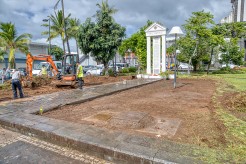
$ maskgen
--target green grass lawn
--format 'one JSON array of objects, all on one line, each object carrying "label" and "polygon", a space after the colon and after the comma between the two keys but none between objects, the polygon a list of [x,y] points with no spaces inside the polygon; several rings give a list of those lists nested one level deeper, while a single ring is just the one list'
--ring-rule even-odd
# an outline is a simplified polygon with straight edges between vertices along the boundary
[{"label": "green grass lawn", "polygon": [[[214,79],[218,82],[218,86],[216,92],[212,98],[214,106],[216,110],[215,117],[219,120],[221,120],[225,127],[226,131],[224,135],[228,144],[222,146],[215,149],[203,148],[195,151],[194,153],[198,155],[200,159],[201,159],[208,163],[246,163],[246,122],[234,116],[233,113],[227,110],[221,105],[219,97],[225,93],[234,93],[236,92],[245,95],[246,91],[246,74],[216,74],[218,75],[210,74],[208,75],[204,73],[200,74],[182,75],[177,76],[180,78],[205,78]],[[245,104],[244,108],[246,108],[246,97],[242,103]],[[244,116],[246,110],[240,110]]]}]

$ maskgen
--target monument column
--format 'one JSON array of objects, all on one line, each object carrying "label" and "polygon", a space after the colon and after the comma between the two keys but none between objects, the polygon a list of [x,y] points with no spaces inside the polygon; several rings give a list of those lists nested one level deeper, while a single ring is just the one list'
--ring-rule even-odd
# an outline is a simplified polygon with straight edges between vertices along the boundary
[{"label": "monument column", "polygon": [[155,75],[160,73],[160,62],[161,50],[160,46],[161,48],[161,42],[160,44],[161,38],[160,36],[156,36],[154,37],[153,38],[153,69],[152,73]]},{"label": "monument column", "polygon": [[151,38],[149,35],[147,38],[147,74],[151,74]]},{"label": "monument column", "polygon": [[165,72],[166,70],[166,36],[164,35],[162,35],[162,72]]},{"label": "monument column", "polygon": [[[161,57],[166,53],[166,42],[165,44],[166,38],[165,39],[166,32],[166,28],[157,23],[154,23],[145,30],[147,39],[147,68],[146,73],[149,75],[158,75],[164,68],[165,70],[165,58]],[[162,70],[161,67],[161,62],[164,63],[164,67]]]}]

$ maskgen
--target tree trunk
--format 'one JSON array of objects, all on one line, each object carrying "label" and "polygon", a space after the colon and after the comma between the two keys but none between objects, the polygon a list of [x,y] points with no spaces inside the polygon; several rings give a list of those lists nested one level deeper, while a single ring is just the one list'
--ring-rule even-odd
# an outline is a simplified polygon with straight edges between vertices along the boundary
[{"label": "tree trunk", "polygon": [[210,58],[210,62],[209,60],[207,71],[207,76],[209,73],[209,71],[212,59],[213,53],[213,49],[215,48],[212,48]]},{"label": "tree trunk", "polygon": [[107,62],[103,62],[104,66],[105,75],[108,75],[108,63]]},{"label": "tree trunk", "polygon": [[14,68],[15,69],[16,68],[15,59],[15,49],[14,48],[10,48],[9,57],[10,68]]},{"label": "tree trunk", "polygon": [[[77,54],[76,59],[77,57],[76,61],[79,62],[79,52],[77,39],[75,39],[76,43]],[[89,60],[89,59],[88,58],[88,60]]]},{"label": "tree trunk", "polygon": [[77,39],[75,39],[76,43],[77,54],[79,55],[79,52]]},{"label": "tree trunk", "polygon": [[62,41],[63,45],[64,55],[66,55],[66,53],[65,42],[63,38]]}]

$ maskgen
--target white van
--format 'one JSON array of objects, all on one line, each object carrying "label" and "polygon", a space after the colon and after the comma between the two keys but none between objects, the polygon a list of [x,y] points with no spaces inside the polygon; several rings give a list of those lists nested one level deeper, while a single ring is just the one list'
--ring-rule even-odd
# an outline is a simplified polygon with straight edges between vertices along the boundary
[{"label": "white van", "polygon": [[[51,64],[48,62],[40,62],[38,65],[34,66],[33,70],[32,71],[33,76],[37,76],[41,75],[41,71],[42,65],[46,65],[44,66],[46,67],[48,71],[48,75],[53,76],[53,74],[51,72]],[[62,62],[60,61],[53,61],[57,68],[59,72],[62,72]]]}]

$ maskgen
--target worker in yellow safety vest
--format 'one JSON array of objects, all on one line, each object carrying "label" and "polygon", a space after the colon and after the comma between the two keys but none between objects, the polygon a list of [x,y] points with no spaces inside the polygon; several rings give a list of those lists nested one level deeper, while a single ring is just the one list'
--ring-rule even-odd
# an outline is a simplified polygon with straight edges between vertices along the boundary
[{"label": "worker in yellow safety vest", "polygon": [[79,84],[79,90],[80,88],[82,91],[83,83],[84,82],[82,78],[83,78],[83,69],[82,64],[81,66],[79,62],[77,62],[77,69],[76,73]]},{"label": "worker in yellow safety vest", "polygon": [[41,75],[46,76],[47,76],[47,67],[46,69],[45,65],[42,65],[41,71]]}]

